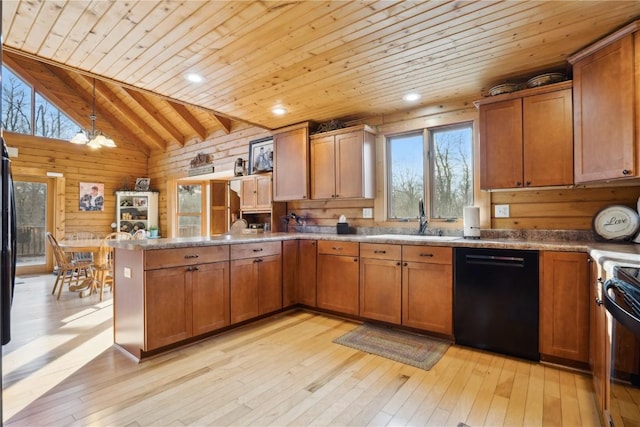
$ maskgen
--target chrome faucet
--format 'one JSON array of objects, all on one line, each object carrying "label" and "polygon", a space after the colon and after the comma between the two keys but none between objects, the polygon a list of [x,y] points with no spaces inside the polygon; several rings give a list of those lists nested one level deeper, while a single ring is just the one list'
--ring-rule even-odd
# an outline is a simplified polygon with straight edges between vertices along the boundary
[{"label": "chrome faucet", "polygon": [[419,201],[419,228],[418,232],[420,235],[424,235],[428,224],[427,218],[425,213],[424,202],[422,198]]}]

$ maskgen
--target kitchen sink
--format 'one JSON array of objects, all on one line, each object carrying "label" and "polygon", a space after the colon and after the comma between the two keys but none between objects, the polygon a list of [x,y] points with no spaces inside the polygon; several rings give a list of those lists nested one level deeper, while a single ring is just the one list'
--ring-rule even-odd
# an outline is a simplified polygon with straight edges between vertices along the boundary
[{"label": "kitchen sink", "polygon": [[422,241],[426,242],[433,241],[440,241],[442,242],[459,240],[463,238],[459,236],[444,236],[422,235],[411,235],[389,234],[383,234],[381,235],[370,235],[365,237],[370,238],[374,238],[390,240],[418,241]]}]

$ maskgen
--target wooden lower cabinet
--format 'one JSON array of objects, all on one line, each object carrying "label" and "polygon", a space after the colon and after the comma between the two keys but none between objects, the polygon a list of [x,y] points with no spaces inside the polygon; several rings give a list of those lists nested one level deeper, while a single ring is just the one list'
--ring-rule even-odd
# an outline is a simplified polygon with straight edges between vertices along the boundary
[{"label": "wooden lower cabinet", "polygon": [[288,307],[298,303],[298,281],[299,259],[299,241],[297,240],[282,241],[282,279],[283,283],[282,287],[283,301],[283,307]]},{"label": "wooden lower cabinet", "polygon": [[453,335],[453,284],[452,261],[452,248],[403,245],[403,262],[402,273],[403,277],[402,300],[402,324],[407,326],[448,335]]},{"label": "wooden lower cabinet", "polygon": [[540,253],[540,354],[545,355],[587,364],[589,360],[589,299],[590,293],[588,256],[584,253],[544,251]]},{"label": "wooden lower cabinet", "polygon": [[230,295],[231,325],[240,322],[268,313],[279,310],[283,307],[282,292],[282,267],[281,242],[264,242],[264,243],[232,245],[231,250]]},{"label": "wooden lower cabinet", "polygon": [[360,317],[396,324],[401,324],[402,302],[402,278],[401,245],[374,244],[362,243],[360,247]]},{"label": "wooden lower cabinet", "polygon": [[229,263],[222,262],[145,271],[145,298],[146,352],[221,328],[229,324]]},{"label": "wooden lower cabinet", "polygon": [[316,278],[317,270],[317,242],[314,240],[300,240],[298,250],[298,261],[299,259],[297,274],[298,294],[298,302],[310,307],[317,307],[316,291],[317,292]]},{"label": "wooden lower cabinet", "polygon": [[355,315],[359,314],[359,253],[358,243],[354,242],[330,241],[318,241],[317,270],[317,307],[341,313]]}]

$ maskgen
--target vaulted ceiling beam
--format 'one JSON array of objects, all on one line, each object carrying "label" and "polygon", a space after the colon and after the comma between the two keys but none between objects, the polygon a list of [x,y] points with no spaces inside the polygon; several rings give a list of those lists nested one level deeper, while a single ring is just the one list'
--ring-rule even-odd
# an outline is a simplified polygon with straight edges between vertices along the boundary
[{"label": "vaulted ceiling beam", "polygon": [[[123,102],[117,96],[105,83],[99,80],[95,80],[96,88],[97,93],[108,100],[123,116],[125,118],[138,127],[145,133],[147,137],[144,141],[151,143],[157,148],[164,150],[166,149],[166,145],[160,135],[144,121],[129,107]],[[89,83],[93,84],[93,80],[89,77],[83,76]]]},{"label": "vaulted ceiling beam", "polygon": [[159,125],[163,127],[166,131],[172,135],[175,140],[179,145],[184,146],[185,142],[185,136],[163,115],[155,107],[142,93],[124,87],[125,92],[142,108],[157,121]]},{"label": "vaulted ceiling beam", "polygon": [[207,136],[206,130],[202,124],[192,115],[184,105],[170,101],[167,101],[170,106],[180,115],[191,128],[195,131],[198,136],[200,136],[201,140],[205,140]]},{"label": "vaulted ceiling beam", "polygon": [[227,135],[231,132],[231,120],[225,117],[220,116],[216,114],[212,114],[212,116],[224,130]]},{"label": "vaulted ceiling beam", "polygon": [[[148,144],[140,139],[137,135],[130,131],[128,127],[117,117],[113,115],[106,109],[102,108],[99,115],[106,117],[108,121],[121,135],[137,145],[140,150],[144,152],[147,157],[150,153],[150,148]],[[84,101],[88,99],[92,99],[92,93],[72,78],[69,71],[46,64],[43,64],[53,73],[77,96]],[[85,117],[81,117],[79,122],[86,127],[89,122],[87,121],[88,115]],[[92,84],[91,79],[83,76],[88,83]],[[87,109],[92,108],[88,104]]]}]

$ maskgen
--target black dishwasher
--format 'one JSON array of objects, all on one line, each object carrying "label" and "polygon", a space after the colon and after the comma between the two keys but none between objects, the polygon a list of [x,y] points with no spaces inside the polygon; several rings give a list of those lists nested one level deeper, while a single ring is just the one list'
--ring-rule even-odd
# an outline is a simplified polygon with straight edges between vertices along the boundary
[{"label": "black dishwasher", "polygon": [[454,263],[454,334],[456,343],[472,347],[537,361],[539,360],[538,334],[539,326],[539,284],[538,251],[476,248],[455,248]]}]

